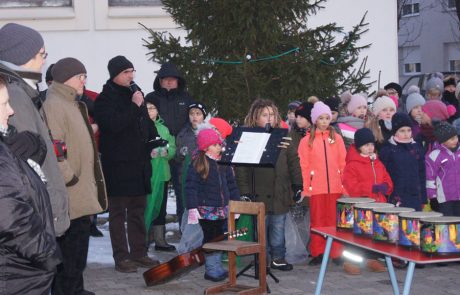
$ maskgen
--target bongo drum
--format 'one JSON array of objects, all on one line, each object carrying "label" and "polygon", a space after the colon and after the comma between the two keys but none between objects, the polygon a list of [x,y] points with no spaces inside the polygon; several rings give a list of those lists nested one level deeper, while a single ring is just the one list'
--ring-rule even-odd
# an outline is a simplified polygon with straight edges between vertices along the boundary
[{"label": "bongo drum", "polygon": [[460,217],[446,216],[439,217],[433,217],[420,219],[420,224],[421,228],[420,233],[420,248],[423,253],[430,255],[460,255],[460,238],[459,231]]},{"label": "bongo drum", "polygon": [[353,233],[357,235],[372,236],[373,232],[373,210],[379,208],[390,208],[395,206],[389,203],[371,203],[367,204],[354,204],[354,216]]},{"label": "bongo drum", "polygon": [[424,212],[418,211],[416,212],[411,212],[403,213],[399,214],[399,237],[398,244],[402,246],[407,247],[420,248],[420,219],[432,217],[439,217],[444,215],[438,212],[430,211],[432,212]]},{"label": "bongo drum", "polygon": [[412,212],[416,210],[412,208],[402,207],[394,207],[392,208],[377,208],[373,210],[373,240],[378,241],[382,241],[392,243],[397,243],[399,236],[399,214],[402,213]]},{"label": "bongo drum", "polygon": [[376,200],[369,198],[356,198],[346,197],[337,199],[336,204],[336,226],[337,230],[349,230],[349,231],[353,230],[353,225],[354,221],[353,214],[353,206],[356,204],[363,204],[372,203]]}]

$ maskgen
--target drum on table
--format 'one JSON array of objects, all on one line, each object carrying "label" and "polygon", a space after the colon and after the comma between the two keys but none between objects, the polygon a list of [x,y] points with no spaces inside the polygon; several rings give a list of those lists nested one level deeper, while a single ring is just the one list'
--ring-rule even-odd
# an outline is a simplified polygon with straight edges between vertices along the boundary
[{"label": "drum on table", "polygon": [[354,205],[354,216],[353,233],[357,235],[372,236],[373,232],[373,210],[380,208],[390,208],[395,206],[389,203],[369,203],[367,204],[358,204]]},{"label": "drum on table", "polygon": [[460,235],[459,233],[460,217],[446,216],[442,216],[440,217],[433,217],[420,219],[420,224],[421,228],[420,233],[420,250],[424,253],[430,255],[460,255]]},{"label": "drum on table", "polygon": [[355,204],[366,204],[375,202],[375,200],[371,198],[358,198],[344,197],[336,200],[336,226],[337,230],[353,230],[353,226],[354,220],[353,208]]},{"label": "drum on table", "polygon": [[397,243],[399,236],[399,214],[404,213],[413,212],[416,210],[412,208],[402,207],[394,207],[390,208],[377,208],[373,210],[373,240],[386,242],[393,243]]},{"label": "drum on table", "polygon": [[399,214],[399,237],[398,244],[402,246],[407,247],[420,248],[420,219],[434,217],[440,217],[444,215],[441,213],[432,211],[428,212],[416,211],[418,212],[413,212],[403,213]]}]

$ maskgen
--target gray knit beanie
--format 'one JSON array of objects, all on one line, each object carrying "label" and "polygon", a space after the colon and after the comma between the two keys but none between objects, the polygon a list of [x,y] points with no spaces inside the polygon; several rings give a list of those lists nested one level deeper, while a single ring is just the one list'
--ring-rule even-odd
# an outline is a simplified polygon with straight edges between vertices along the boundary
[{"label": "gray knit beanie", "polygon": [[423,106],[426,102],[425,98],[421,95],[420,94],[415,92],[408,95],[406,102],[406,110],[409,115],[412,110],[412,109],[418,106]]},{"label": "gray knit beanie", "polygon": [[35,57],[42,47],[44,47],[44,41],[39,32],[29,27],[14,23],[9,23],[0,28],[0,60],[12,63],[19,66],[25,64],[30,60]]},{"label": "gray knit beanie", "polygon": [[436,89],[440,91],[442,93],[444,90],[443,74],[438,72],[436,72],[432,74],[430,78],[426,83],[425,89],[426,91],[427,92],[432,89]]},{"label": "gray knit beanie", "polygon": [[85,74],[87,73],[86,69],[82,63],[78,60],[69,56],[68,58],[64,58],[58,61],[53,67],[51,71],[52,73],[53,81],[61,83],[65,82],[74,76],[80,74]]}]

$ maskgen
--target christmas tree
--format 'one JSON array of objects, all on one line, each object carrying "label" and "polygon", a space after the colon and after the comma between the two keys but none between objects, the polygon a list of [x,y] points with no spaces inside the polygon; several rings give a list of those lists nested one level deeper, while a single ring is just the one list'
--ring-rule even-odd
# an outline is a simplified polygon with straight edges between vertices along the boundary
[{"label": "christmas tree", "polygon": [[358,60],[358,53],[370,45],[358,46],[361,35],[368,30],[364,15],[361,21],[348,32],[336,24],[332,23],[314,28],[307,27],[307,18],[321,9],[323,0],[310,1],[306,0],[263,1],[251,0],[162,0],[164,7],[178,25],[186,31],[185,41],[166,32],[159,32],[146,28],[150,35],[144,42],[149,51],[148,58],[160,64],[169,61],[177,65],[180,69],[187,81],[189,91],[194,98],[207,104],[209,109],[216,109],[220,116],[227,119],[240,120],[245,116],[253,100],[257,97],[271,99],[284,111],[289,101],[296,100],[305,100],[308,96],[315,95],[323,99],[349,89],[353,92],[366,91],[370,85],[362,82],[364,78],[368,78],[369,71],[365,65],[365,59],[357,69],[353,67]]}]

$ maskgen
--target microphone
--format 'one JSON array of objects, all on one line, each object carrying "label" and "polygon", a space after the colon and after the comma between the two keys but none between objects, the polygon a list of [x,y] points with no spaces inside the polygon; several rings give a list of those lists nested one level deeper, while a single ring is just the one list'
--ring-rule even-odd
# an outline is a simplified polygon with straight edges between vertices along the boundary
[{"label": "microphone", "polygon": [[264,129],[266,133],[271,133],[272,127],[270,123],[266,123]]},{"label": "microphone", "polygon": [[130,89],[133,93],[137,91],[141,91],[141,88],[133,81],[131,81],[130,84],[129,89],[130,87]]}]

